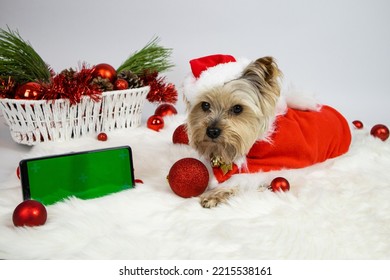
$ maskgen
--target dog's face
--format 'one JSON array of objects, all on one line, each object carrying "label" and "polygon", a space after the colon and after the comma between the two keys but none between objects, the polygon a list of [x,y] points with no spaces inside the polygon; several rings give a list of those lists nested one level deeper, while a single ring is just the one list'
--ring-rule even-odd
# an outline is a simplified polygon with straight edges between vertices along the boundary
[{"label": "dog's face", "polygon": [[278,80],[280,73],[276,64],[271,57],[265,57],[257,60],[248,65],[244,70],[240,78],[226,83],[222,86],[213,88],[205,92],[200,93],[194,104],[190,109],[187,124],[190,145],[196,149],[201,155],[211,160],[215,164],[230,164],[234,162],[247,154],[254,143],[266,133],[269,128],[270,120],[275,115],[275,107],[280,91]]}]

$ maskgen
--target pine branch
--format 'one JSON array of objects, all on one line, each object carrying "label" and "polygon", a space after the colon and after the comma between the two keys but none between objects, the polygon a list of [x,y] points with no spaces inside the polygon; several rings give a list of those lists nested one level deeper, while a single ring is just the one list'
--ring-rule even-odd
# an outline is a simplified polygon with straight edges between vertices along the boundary
[{"label": "pine branch", "polygon": [[138,51],[132,54],[117,70],[118,73],[124,70],[129,70],[138,75],[142,75],[145,71],[154,72],[158,72],[160,73],[168,70],[174,66],[169,60],[169,58],[172,52],[172,49],[163,47],[158,45],[159,39],[160,38],[156,37],[145,46],[145,47]]},{"label": "pine branch", "polygon": [[30,44],[30,43],[23,40],[17,31],[11,31],[8,26],[8,31],[0,28],[0,77],[12,77],[16,82],[21,83],[29,81],[35,81],[48,82],[51,76],[49,67],[36,52]]}]

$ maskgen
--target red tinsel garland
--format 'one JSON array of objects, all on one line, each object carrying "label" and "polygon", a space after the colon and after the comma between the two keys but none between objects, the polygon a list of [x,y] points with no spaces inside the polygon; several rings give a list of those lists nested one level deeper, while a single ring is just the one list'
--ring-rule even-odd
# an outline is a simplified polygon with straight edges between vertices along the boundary
[{"label": "red tinsel garland", "polygon": [[165,77],[159,77],[157,72],[146,72],[140,77],[144,84],[150,86],[150,91],[147,96],[148,101],[152,103],[169,103],[176,104],[177,100],[178,93],[175,87],[172,83],[168,83],[168,85],[165,81]]},{"label": "red tinsel garland", "polygon": [[[70,68],[57,74],[53,73],[49,83],[40,83],[41,87],[41,93],[38,99],[48,100],[63,99],[69,99],[71,104],[76,104],[80,102],[83,96],[88,96],[95,101],[100,101],[103,90],[98,84],[91,82],[95,77],[93,72],[95,68],[89,68],[84,63],[79,71],[74,70]],[[178,94],[175,85],[171,83],[166,83],[165,78],[160,76],[158,72],[145,71],[145,73],[139,77],[143,85],[150,85],[150,91],[146,97],[149,102],[154,103],[167,103],[176,104]],[[21,85],[16,85],[10,76],[7,80],[0,79],[0,98],[15,98],[16,89]]]},{"label": "red tinsel garland", "polygon": [[0,77],[0,98],[13,98],[16,86],[15,82],[10,78],[12,77],[8,77],[8,79],[1,79]]},{"label": "red tinsel garland", "polygon": [[102,91],[96,84],[92,84],[93,74],[92,76],[93,69],[90,69],[83,65],[80,71],[74,71],[70,77],[68,73],[68,75],[62,72],[54,76],[49,84],[44,84],[42,90],[43,92],[42,99],[52,100],[53,99],[69,99],[71,104],[75,104],[80,102],[83,96],[88,96],[96,101],[100,100]]}]

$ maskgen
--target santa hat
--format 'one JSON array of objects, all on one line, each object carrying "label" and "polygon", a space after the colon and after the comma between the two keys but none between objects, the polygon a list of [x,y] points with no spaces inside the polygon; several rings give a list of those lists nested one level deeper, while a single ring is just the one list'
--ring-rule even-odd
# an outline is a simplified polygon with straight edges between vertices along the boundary
[{"label": "santa hat", "polygon": [[213,55],[192,59],[190,62],[192,73],[185,78],[183,87],[185,99],[188,101],[189,105],[193,105],[194,102],[199,93],[217,86],[221,86],[229,81],[239,78],[245,68],[251,61],[247,59],[236,59],[230,55],[215,54]]}]

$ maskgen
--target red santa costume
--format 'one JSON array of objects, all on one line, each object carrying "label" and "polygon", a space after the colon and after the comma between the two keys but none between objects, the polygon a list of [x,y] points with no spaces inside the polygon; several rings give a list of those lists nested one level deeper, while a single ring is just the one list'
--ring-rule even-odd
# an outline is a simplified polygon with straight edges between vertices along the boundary
[{"label": "red santa costume", "polygon": [[[244,163],[234,163],[232,169],[225,174],[221,168],[214,167],[213,171],[216,178],[219,183],[226,181],[233,175],[239,173],[253,173],[261,171],[265,172],[275,170],[298,168],[306,167],[342,155],[348,151],[351,141],[351,132],[347,121],[339,112],[328,106],[323,105],[317,110],[300,110],[288,107],[283,110],[283,114],[277,116],[273,125],[274,130],[267,140],[258,140],[252,147],[246,156]],[[184,94],[190,105],[198,92],[224,83],[241,76],[241,72],[251,61],[241,59],[236,61],[233,56],[213,55],[190,61],[193,74],[186,78],[184,85]]]}]

